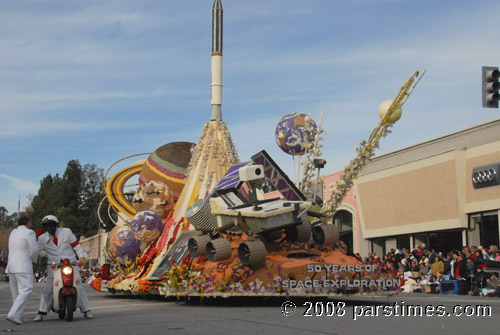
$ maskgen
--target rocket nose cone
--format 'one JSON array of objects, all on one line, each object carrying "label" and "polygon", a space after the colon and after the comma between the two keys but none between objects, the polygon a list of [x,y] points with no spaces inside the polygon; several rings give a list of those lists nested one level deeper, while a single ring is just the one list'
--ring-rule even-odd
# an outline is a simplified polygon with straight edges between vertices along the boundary
[{"label": "rocket nose cone", "polygon": [[222,7],[221,0],[214,0],[213,7],[213,9],[222,9]]}]

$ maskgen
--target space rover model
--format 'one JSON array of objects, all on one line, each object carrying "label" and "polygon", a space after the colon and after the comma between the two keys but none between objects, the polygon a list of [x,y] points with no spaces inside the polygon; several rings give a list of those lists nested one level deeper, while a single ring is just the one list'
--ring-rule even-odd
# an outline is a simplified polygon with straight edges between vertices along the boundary
[{"label": "space rover model", "polygon": [[[246,241],[241,243],[238,247],[238,255],[242,264],[258,268],[265,265],[267,251],[266,246],[284,241],[295,242],[308,242],[312,239],[314,244],[321,247],[336,244],[339,239],[338,229],[332,224],[328,224],[318,219],[309,224],[308,216],[322,216],[311,211],[312,202],[308,201],[264,151],[253,157],[253,161],[234,165],[230,168],[212,192],[207,200],[200,199],[193,203],[186,211],[186,217],[198,232],[196,236],[190,238],[188,242],[188,250],[194,257],[205,255],[211,261],[216,262],[223,261],[231,257],[232,251],[231,242],[223,235],[233,232],[243,232],[246,236]],[[265,199],[259,186],[267,181],[288,197]],[[260,159],[263,164],[256,164]]]}]

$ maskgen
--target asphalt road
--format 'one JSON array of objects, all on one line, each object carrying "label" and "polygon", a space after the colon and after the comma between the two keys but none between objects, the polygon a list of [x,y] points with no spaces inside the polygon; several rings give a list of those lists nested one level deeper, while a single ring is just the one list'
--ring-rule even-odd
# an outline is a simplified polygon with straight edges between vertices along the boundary
[{"label": "asphalt road", "polygon": [[[417,334],[421,335],[432,334],[500,334],[500,298],[486,298],[461,296],[426,294],[401,294],[391,297],[362,298],[358,297],[340,297],[334,300],[289,299],[285,310],[286,317],[282,311],[282,304],[288,299],[210,299],[185,301],[137,298],[127,296],[96,292],[87,287],[91,308],[95,318],[91,320],[86,320],[80,312],[76,312],[74,320],[70,322],[59,320],[56,314],[50,313],[42,322],[36,323],[32,322],[37,312],[43,284],[35,284],[35,288],[26,306],[24,317],[27,321],[22,325],[15,325],[5,319],[11,304],[10,290],[8,284],[0,282],[0,333],[37,334],[105,334],[269,334]],[[422,316],[413,316],[418,313],[421,307]]]}]

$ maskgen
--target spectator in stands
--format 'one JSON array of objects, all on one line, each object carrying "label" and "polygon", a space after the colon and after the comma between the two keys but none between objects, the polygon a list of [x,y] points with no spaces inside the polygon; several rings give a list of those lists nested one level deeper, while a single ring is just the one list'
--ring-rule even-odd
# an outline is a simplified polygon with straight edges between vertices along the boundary
[{"label": "spectator in stands", "polygon": [[471,257],[467,257],[466,261],[467,263],[466,270],[467,268],[467,275],[469,276],[473,276],[475,273],[475,264],[473,262]]},{"label": "spectator in stands", "polygon": [[497,251],[499,250],[497,245],[490,245],[489,249],[488,250],[488,254],[490,259],[494,259],[496,256]]},{"label": "spectator in stands", "polygon": [[443,260],[444,266],[444,274],[451,274],[451,263],[453,258],[452,257],[452,253],[450,252],[448,252],[445,259]]},{"label": "spectator in stands", "polygon": [[487,279],[487,286],[492,289],[496,291],[499,288],[500,284],[500,280],[498,272],[493,272],[490,279]]},{"label": "spectator in stands", "polygon": [[476,258],[477,256],[476,251],[478,250],[476,246],[471,246],[470,249],[470,257],[471,257],[473,262],[476,262]]},{"label": "spectator in stands", "polygon": [[441,257],[435,256],[434,261],[434,262],[431,266],[431,270],[432,280],[436,280],[436,278],[440,277],[444,272],[444,264],[440,258]]},{"label": "spectator in stands", "polygon": [[427,266],[429,262],[429,260],[427,256],[426,255],[422,255],[421,259],[420,260],[419,264],[423,263],[424,264]]},{"label": "spectator in stands", "polygon": [[418,265],[417,266],[417,262],[416,260],[412,260],[411,262],[410,269],[411,272],[419,272],[420,269]]},{"label": "spectator in stands", "polygon": [[[450,263],[450,268],[451,266],[450,273],[451,276],[454,280],[456,278],[456,274],[458,258],[459,252],[455,250],[455,251],[452,252],[452,259]],[[464,267],[464,271],[466,271],[465,269]]]},{"label": "spectator in stands", "polygon": [[392,263],[389,267],[389,269],[388,274],[394,277],[398,277],[399,275],[398,271],[395,268],[393,264]]},{"label": "spectator in stands", "polygon": [[466,282],[467,276],[467,264],[465,260],[465,256],[462,252],[457,255],[456,262],[454,268],[453,275],[455,280],[458,280],[458,284],[459,294],[463,295],[467,294],[467,280]]},{"label": "spectator in stands", "polygon": [[466,262],[467,260],[467,276],[473,276],[476,271],[476,267],[471,257],[467,257]]},{"label": "spectator in stands", "polygon": [[437,255],[438,254],[434,251],[436,250],[429,250],[426,256],[428,260],[428,264],[426,264],[430,267],[434,262]]},{"label": "spectator in stands", "polygon": [[387,254],[383,256],[383,259],[380,265],[381,265],[382,269],[387,272],[389,267],[389,266],[392,262],[389,257]]},{"label": "spectator in stands", "polygon": [[481,290],[487,286],[487,274],[484,272],[482,267],[477,267],[477,269],[472,281],[472,294],[476,296],[480,294]]},{"label": "spectator in stands", "polygon": [[410,266],[409,260],[405,257],[401,259],[401,263],[405,266],[406,271],[408,271]]},{"label": "spectator in stands", "polygon": [[496,261],[500,261],[500,251],[497,251],[496,255],[494,259]]},{"label": "spectator in stands", "polygon": [[423,262],[419,264],[419,277],[423,275],[425,275],[429,274],[430,270],[426,263]]},{"label": "spectator in stands", "polygon": [[[393,258],[396,263],[400,261],[404,258],[404,256],[400,250],[396,250],[394,255]],[[405,265],[406,267],[406,264],[402,264]]]},{"label": "spectator in stands", "polygon": [[475,273],[475,265],[471,257],[467,257],[466,260],[467,266],[466,264],[467,276],[467,292],[471,292],[472,290],[472,279]]},{"label": "spectator in stands", "polygon": [[374,255],[376,254],[372,253],[368,253],[367,260],[368,264],[372,264],[372,263],[374,260]]},{"label": "spectator in stands", "polygon": [[480,249],[477,249],[474,253],[474,257],[470,257],[473,258],[474,263],[478,263],[480,261],[478,260],[484,259],[483,254]]},{"label": "spectator in stands", "polygon": [[404,273],[405,271],[406,273],[406,266],[404,265],[403,264],[400,260],[398,263],[398,272]]},{"label": "spectator in stands", "polygon": [[479,251],[482,258],[485,259],[489,259],[489,255],[485,248],[484,249],[481,245],[480,247],[479,245],[478,250]]},{"label": "spectator in stands", "polygon": [[417,250],[415,251],[417,251],[415,256],[419,259],[421,258],[424,253],[423,248],[422,250],[422,246],[417,246]]}]

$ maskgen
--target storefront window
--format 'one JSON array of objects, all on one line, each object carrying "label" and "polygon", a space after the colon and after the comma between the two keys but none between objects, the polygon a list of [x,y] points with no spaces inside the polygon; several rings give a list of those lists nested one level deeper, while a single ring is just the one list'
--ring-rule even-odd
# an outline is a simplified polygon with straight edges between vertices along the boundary
[{"label": "storefront window", "polygon": [[462,250],[462,247],[466,245],[462,240],[462,230],[456,230],[452,231],[448,231],[434,232],[429,233],[429,243],[428,247],[435,250],[437,252],[441,251],[445,254],[453,250]]},{"label": "storefront window", "polygon": [[339,229],[340,233],[340,240],[345,243],[349,251],[353,251],[353,217],[351,213],[345,210],[339,210],[335,215],[333,221],[335,225]]},{"label": "storefront window", "polygon": [[414,234],[414,247],[418,246],[422,246],[425,244],[426,248],[429,245],[427,237],[427,234],[423,233],[425,234]]},{"label": "storefront window", "polygon": [[382,239],[376,239],[372,240],[372,252],[374,253],[381,258],[382,258],[385,253],[384,246],[385,248],[385,239],[381,238]]},{"label": "storefront window", "polygon": [[410,239],[410,235],[403,235],[397,237],[397,249],[403,250],[401,249],[406,249],[409,251],[411,251]]},{"label": "storefront window", "polygon": [[397,249],[397,238],[395,237],[389,237],[385,239],[385,249],[387,253],[393,249]]},{"label": "storefront window", "polygon": [[340,210],[335,214],[334,219],[334,223],[338,228],[341,232],[344,231],[352,231],[353,223],[353,217],[351,213],[345,210]]},{"label": "storefront window", "polygon": [[498,212],[496,211],[494,212],[487,212],[483,213],[480,222],[479,221],[480,227],[480,233],[481,245],[487,249],[490,245],[499,245],[499,237],[498,216]]}]

